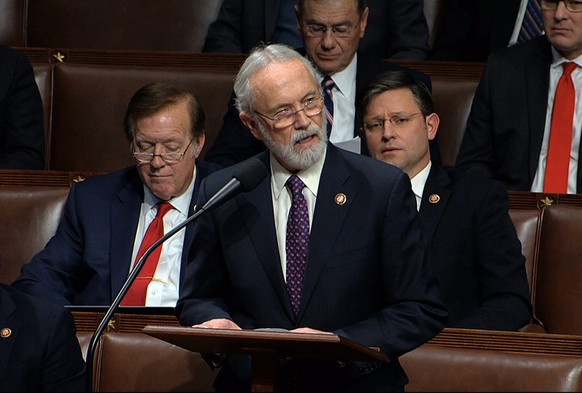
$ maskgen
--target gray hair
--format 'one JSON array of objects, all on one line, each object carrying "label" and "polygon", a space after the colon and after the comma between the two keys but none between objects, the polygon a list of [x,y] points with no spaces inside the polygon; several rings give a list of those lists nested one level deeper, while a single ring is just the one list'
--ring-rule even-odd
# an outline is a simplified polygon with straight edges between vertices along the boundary
[{"label": "gray hair", "polygon": [[254,102],[253,93],[250,83],[252,77],[272,63],[283,63],[298,60],[304,63],[315,84],[318,85],[321,78],[317,70],[309,60],[287,45],[281,44],[270,44],[266,45],[259,45],[252,50],[240,69],[234,81],[234,91],[236,95],[235,105],[239,112],[244,112],[248,114],[253,113],[253,106]]}]

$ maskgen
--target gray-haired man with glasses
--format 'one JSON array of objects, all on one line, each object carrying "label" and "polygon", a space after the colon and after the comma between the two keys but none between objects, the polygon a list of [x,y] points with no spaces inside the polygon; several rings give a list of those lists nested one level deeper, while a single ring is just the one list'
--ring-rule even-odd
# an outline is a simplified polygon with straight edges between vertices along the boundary
[{"label": "gray-haired man with glasses", "polygon": [[[424,343],[440,331],[447,316],[433,272],[425,253],[425,245],[408,176],[396,168],[327,143],[326,120],[320,104],[310,108],[306,103],[318,103],[322,95],[317,73],[307,59],[287,46],[271,44],[252,51],[237,75],[234,85],[241,117],[252,136],[263,140],[268,149],[254,158],[265,163],[269,173],[254,190],[240,195],[196,221],[190,261],[176,310],[182,325],[215,329],[249,329],[266,328],[285,329],[297,333],[327,334],[331,332],[367,346],[377,347],[390,358],[390,363],[304,359],[280,359],[271,364],[278,370],[278,384],[283,392],[376,392],[403,391],[408,379],[397,358]],[[243,392],[251,389],[250,356],[227,355],[213,384],[217,392]],[[202,204],[240,168],[239,163],[209,175],[201,186],[198,203]],[[294,123],[280,129],[290,119]],[[282,111],[289,116],[276,117]],[[274,121],[258,113],[268,114]]]},{"label": "gray-haired man with glasses", "polygon": [[[582,29],[582,1],[563,0],[557,1],[544,0],[540,2],[543,26],[545,34],[518,45],[495,52],[489,57],[474,98],[465,133],[457,159],[456,165],[462,168],[478,170],[503,182],[508,190],[548,192],[547,181],[564,175],[566,184],[562,184],[560,193],[582,193],[582,170],[579,162],[582,132]],[[573,90],[571,106],[562,104],[554,105],[554,99],[563,95],[557,94],[560,80],[567,81]],[[558,141],[566,140],[563,152],[554,157],[551,136],[559,129],[565,129],[565,137],[560,137]],[[573,108],[573,120],[570,112],[568,127],[558,128],[553,127],[555,115],[564,116],[565,108]],[[565,163],[557,173],[548,171],[555,158],[566,157]],[[564,71],[571,66],[575,66],[569,77]]]},{"label": "gray-haired man with glasses", "polygon": [[[169,202],[172,206],[162,221],[166,233],[193,213],[193,202],[201,180],[208,174],[219,168],[216,164],[206,163],[197,159],[204,145],[206,128],[203,108],[192,93],[166,83],[156,82],[140,88],[130,100],[125,116],[125,128],[131,153],[137,164],[113,173],[93,177],[72,187],[65,208],[65,215],[54,236],[43,249],[26,265],[13,285],[24,291],[63,305],[110,305],[137,261],[138,251],[146,230],[156,215],[159,202]],[[151,280],[147,287],[143,306],[174,307],[178,297],[182,274],[192,236],[191,228],[187,227],[162,245],[160,257]]]}]

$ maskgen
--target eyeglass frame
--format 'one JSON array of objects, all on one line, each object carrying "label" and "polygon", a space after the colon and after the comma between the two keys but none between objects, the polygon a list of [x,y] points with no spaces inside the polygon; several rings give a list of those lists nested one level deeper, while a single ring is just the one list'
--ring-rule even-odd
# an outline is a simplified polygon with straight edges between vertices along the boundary
[{"label": "eyeglass frame", "polygon": [[[409,121],[413,116],[417,115],[421,115],[425,116],[423,112],[416,112],[409,114],[405,117],[405,116],[394,115],[388,118],[377,119],[376,121],[381,124],[382,128],[381,129],[383,132],[385,129],[385,124],[387,120],[392,126],[396,128],[401,129],[408,125]],[[376,130],[369,129],[370,123],[364,123],[361,129],[369,133],[376,133]],[[397,118],[403,119],[406,118],[407,122],[404,124],[395,124],[393,120]]]},{"label": "eyeglass frame", "polygon": [[[318,23],[305,23],[306,29],[306,33],[307,37],[314,38],[323,38],[326,34],[328,30],[331,30],[334,37],[339,38],[345,39],[350,37],[352,33],[359,23],[359,21],[356,25],[352,25],[350,21],[349,23],[344,23],[328,26],[324,24]],[[338,32],[338,29],[344,28],[343,27],[347,28],[345,32]],[[314,28],[319,29],[321,30],[314,30]]]},{"label": "eyeglass frame", "polygon": [[[555,1],[549,0],[541,0],[540,3],[540,9],[542,10],[555,11],[557,8],[560,2],[563,1],[564,3],[565,8],[570,12],[574,13],[578,13],[582,12],[582,1],[572,0],[559,0]],[[575,10],[568,8],[573,4],[577,4],[581,5],[579,10]],[[548,8],[547,5],[551,4],[555,6],[552,8]],[[544,4],[545,2],[546,6],[544,8]]]},{"label": "eyeglass frame", "polygon": [[[155,153],[150,153],[138,151],[136,152],[137,147],[135,145],[135,141],[132,145],[132,155],[138,162],[143,163],[150,163],[158,156],[167,164],[173,164],[177,163],[181,161],[192,144],[195,138],[192,138],[182,153],[174,152],[166,152],[157,154]],[[170,159],[170,161],[166,158],[164,156],[169,154],[176,154],[178,158],[174,160]],[[151,157],[149,160],[145,160],[138,158],[137,154],[145,155]]]},{"label": "eyeglass frame", "polygon": [[[273,122],[273,126],[278,129],[283,129],[292,125],[297,121],[297,112],[305,111],[307,106],[312,102],[318,102],[321,104],[320,111],[316,113],[309,115],[305,112],[306,117],[311,117],[319,115],[323,112],[324,104],[324,97],[318,97],[316,98],[312,98],[307,100],[300,109],[296,110],[294,108],[290,108],[290,114],[282,118],[276,118],[277,114],[272,117],[253,109],[255,113]],[[277,124],[278,121],[286,119],[287,118],[293,121],[286,125],[282,126]]]}]

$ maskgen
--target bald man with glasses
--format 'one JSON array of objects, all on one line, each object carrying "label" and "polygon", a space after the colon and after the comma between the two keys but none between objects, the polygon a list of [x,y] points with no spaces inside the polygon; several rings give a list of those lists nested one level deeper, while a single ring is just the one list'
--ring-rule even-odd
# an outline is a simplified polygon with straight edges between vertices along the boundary
[{"label": "bald man with glasses", "polygon": [[[125,118],[125,127],[131,153],[135,159],[135,165],[110,174],[93,177],[72,186],[65,207],[65,215],[56,232],[43,250],[33,257],[13,284],[16,288],[62,305],[79,305],[108,306],[116,296],[141,255],[140,247],[148,236],[150,224],[160,222],[165,234],[193,213],[195,196],[203,177],[219,168],[216,164],[207,163],[197,159],[205,143],[205,114],[196,97],[190,92],[165,83],[155,82],[139,89],[129,102]],[[192,239],[191,226],[178,232],[161,246],[160,256],[150,265],[150,257],[142,270],[151,265],[152,271],[144,286],[130,288],[127,301],[121,303],[126,306],[152,306],[173,308],[177,300],[188,249]],[[156,220],[157,213],[163,209],[165,214]]]}]

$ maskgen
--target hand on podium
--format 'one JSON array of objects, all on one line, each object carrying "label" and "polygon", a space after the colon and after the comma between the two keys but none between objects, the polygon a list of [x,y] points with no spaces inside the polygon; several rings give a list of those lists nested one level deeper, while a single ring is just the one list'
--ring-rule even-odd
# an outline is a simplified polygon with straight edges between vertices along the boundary
[{"label": "hand on podium", "polygon": [[192,328],[204,328],[219,329],[242,330],[239,326],[231,320],[223,318],[219,319],[214,319],[206,321],[200,324],[193,325]]}]

